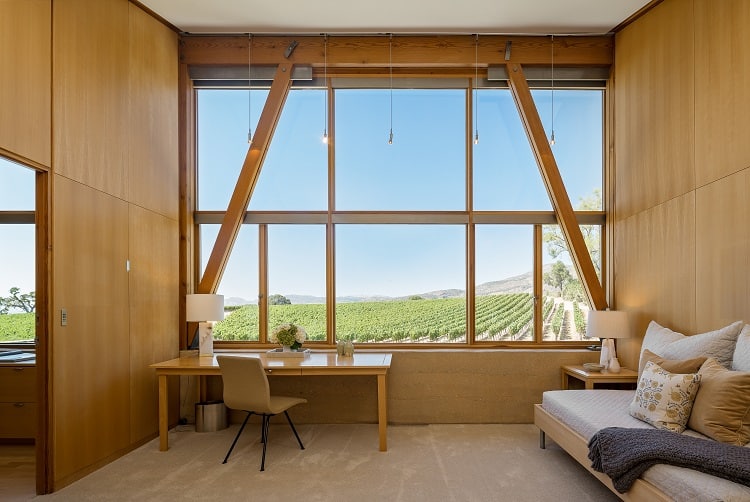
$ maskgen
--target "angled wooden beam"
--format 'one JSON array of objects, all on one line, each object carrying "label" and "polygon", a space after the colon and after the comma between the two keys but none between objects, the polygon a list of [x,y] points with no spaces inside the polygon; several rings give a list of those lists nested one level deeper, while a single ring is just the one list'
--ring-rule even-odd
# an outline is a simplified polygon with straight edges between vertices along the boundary
[{"label": "angled wooden beam", "polygon": [[607,302],[605,293],[598,278],[562,179],[551,148],[547,140],[543,126],[534,102],[526,79],[520,64],[507,62],[508,83],[518,109],[544,182],[550,197],[573,262],[592,306],[597,310],[607,309]]},{"label": "angled wooden beam", "polygon": [[202,278],[197,289],[197,293],[215,293],[217,289],[241,226],[250,199],[256,184],[275,129],[291,85],[291,75],[293,67],[292,63],[282,63],[277,68],[271,88],[256,128],[252,143],[249,148],[217,237]]}]

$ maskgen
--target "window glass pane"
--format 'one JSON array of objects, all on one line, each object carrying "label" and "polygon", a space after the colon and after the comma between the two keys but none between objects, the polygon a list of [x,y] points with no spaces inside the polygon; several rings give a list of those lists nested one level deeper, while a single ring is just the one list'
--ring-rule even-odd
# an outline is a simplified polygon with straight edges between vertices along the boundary
[{"label": "window glass pane", "polygon": [[482,341],[534,340],[533,302],[533,227],[529,225],[477,225],[475,232],[476,239],[475,254],[476,311],[475,320],[475,340]]},{"label": "window glass pane", "polygon": [[325,225],[270,225],[268,229],[268,250],[269,332],[279,324],[292,323],[300,325],[306,330],[308,339],[312,341],[326,341],[326,265]]},{"label": "window glass pane", "polygon": [[[554,90],[554,125],[555,141],[552,150],[570,200],[573,206],[579,209],[602,211],[601,197],[591,198],[595,192],[601,192],[603,179],[603,90]],[[552,90],[534,90],[532,94],[548,137],[552,130]],[[589,203],[586,208],[580,206],[584,203]]]},{"label": "window glass pane", "polygon": [[249,210],[325,210],[327,206],[327,145],[321,140],[325,126],[325,94],[323,90],[310,89],[304,90],[290,90],[261,171],[259,179],[249,205]]},{"label": "window glass pane", "polygon": [[474,209],[479,210],[541,210],[550,211],[552,207],[516,106],[509,90],[505,89],[478,89],[476,127],[479,132],[479,144],[473,145],[474,169]]},{"label": "window glass pane", "polygon": [[10,225],[2,224],[0,228],[0,242],[13,243],[12,245],[0,246],[0,342],[31,340],[35,339],[35,225],[14,224]]},{"label": "window glass pane", "polygon": [[[0,249],[0,342],[35,340],[35,257],[35,224],[13,224],[0,224],[0,242],[5,243]],[[35,211],[35,171],[0,157],[0,211]]]},{"label": "window glass pane", "polygon": [[0,157],[0,211],[7,210],[22,211],[35,211],[35,172],[31,169],[9,161]]},{"label": "window glass pane", "polygon": [[339,225],[336,229],[336,292],[336,338],[349,338],[357,342],[465,342],[466,322],[465,295],[465,227],[442,225]]},{"label": "window glass pane", "polygon": [[[234,89],[230,90],[202,89],[197,92],[197,143],[198,147],[197,206],[199,210],[226,210],[248,150],[248,111],[249,105],[248,90]],[[251,107],[254,132],[261,112],[268,94],[268,90],[254,89],[252,92]]]},{"label": "window glass pane", "polygon": [[[423,89],[419,90],[389,89],[365,90],[336,90],[336,125],[335,145],[336,165],[336,210],[465,210],[465,142],[465,90]],[[388,144],[390,126],[391,92],[393,96],[393,144]]]},{"label": "window glass pane", "polygon": [[[218,294],[224,295],[225,307],[225,319],[215,325],[213,337],[217,340],[258,341],[259,337],[257,300],[259,289],[258,271],[259,267],[258,254],[258,225],[242,225],[217,291]],[[219,230],[220,225],[201,225],[201,253],[202,267],[204,271]]]},{"label": "window glass pane", "polygon": [[[543,339],[547,341],[580,341],[584,339],[587,314],[590,307],[581,282],[573,263],[559,225],[543,226],[543,238],[544,242],[543,257]],[[597,225],[582,225],[581,230],[598,275],[601,281],[601,227]]]}]

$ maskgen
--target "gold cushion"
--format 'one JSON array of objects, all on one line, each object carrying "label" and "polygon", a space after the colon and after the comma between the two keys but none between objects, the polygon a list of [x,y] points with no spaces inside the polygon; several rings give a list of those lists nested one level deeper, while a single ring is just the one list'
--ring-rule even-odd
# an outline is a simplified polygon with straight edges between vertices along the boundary
[{"label": "gold cushion", "polygon": [[685,374],[669,373],[653,362],[647,362],[639,381],[634,398],[629,407],[629,413],[634,417],[652,425],[657,428],[670,430],[679,433],[683,432],[690,416],[694,400],[700,384],[701,377],[698,373]]},{"label": "gold cushion", "polygon": [[688,424],[690,428],[718,441],[741,446],[750,442],[750,372],[731,371],[725,368],[714,358],[709,358],[700,369],[701,381]]},{"label": "gold cushion", "polygon": [[654,353],[645,348],[641,357],[639,373],[643,371],[647,362],[652,361],[666,371],[673,373],[687,374],[688,373],[697,373],[703,364],[709,358],[705,357],[697,357],[689,359],[667,359]]}]

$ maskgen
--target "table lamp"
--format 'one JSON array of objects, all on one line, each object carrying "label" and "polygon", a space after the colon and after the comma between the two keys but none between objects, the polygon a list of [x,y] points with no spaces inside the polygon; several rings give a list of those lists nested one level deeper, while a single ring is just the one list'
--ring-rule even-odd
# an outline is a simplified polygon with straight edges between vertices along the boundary
[{"label": "table lamp", "polygon": [[224,316],[224,296],[213,294],[188,294],[186,297],[186,320],[192,322],[199,322],[198,336],[199,344],[199,356],[213,356],[213,321],[223,320]]},{"label": "table lamp", "polygon": [[602,346],[600,358],[600,364],[604,365],[609,371],[616,373],[620,371],[619,361],[617,359],[614,339],[630,337],[629,319],[627,312],[621,311],[606,310],[600,311],[590,310],[588,314],[586,332],[586,337],[597,337],[602,339]]}]

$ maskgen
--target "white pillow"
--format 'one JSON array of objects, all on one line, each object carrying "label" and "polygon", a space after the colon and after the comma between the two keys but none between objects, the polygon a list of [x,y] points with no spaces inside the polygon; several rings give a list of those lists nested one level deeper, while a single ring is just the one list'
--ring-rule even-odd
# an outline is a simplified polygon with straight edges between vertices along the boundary
[{"label": "white pillow", "polygon": [[750,372],[750,324],[745,324],[737,340],[731,367],[732,370]]},{"label": "white pillow", "polygon": [[696,373],[686,374],[679,374],[667,372],[655,363],[648,361],[639,380],[634,398],[629,407],[630,415],[657,428],[670,430],[679,433],[684,431],[688,422],[701,379],[701,375]]},{"label": "white pillow", "polygon": [[690,336],[686,336],[659,325],[659,324],[652,320],[647,329],[641,348],[641,358],[639,362],[639,371],[643,371],[645,364],[643,357],[643,351],[648,350],[667,359],[686,359],[704,356],[716,358],[720,364],[727,368],[731,366],[737,339],[744,322],[739,321],[717,330]]}]

